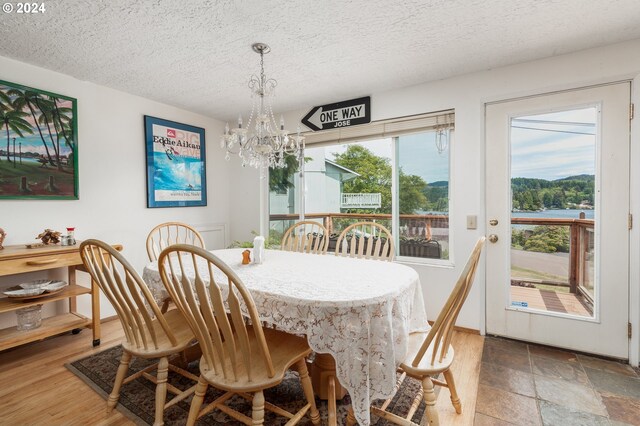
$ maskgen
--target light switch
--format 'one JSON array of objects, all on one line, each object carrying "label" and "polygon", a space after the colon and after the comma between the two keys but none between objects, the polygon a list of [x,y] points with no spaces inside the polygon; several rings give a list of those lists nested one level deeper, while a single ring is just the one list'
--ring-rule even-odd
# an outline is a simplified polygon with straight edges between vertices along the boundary
[{"label": "light switch", "polygon": [[477,216],[475,215],[468,215],[467,218],[467,229],[477,229]]}]

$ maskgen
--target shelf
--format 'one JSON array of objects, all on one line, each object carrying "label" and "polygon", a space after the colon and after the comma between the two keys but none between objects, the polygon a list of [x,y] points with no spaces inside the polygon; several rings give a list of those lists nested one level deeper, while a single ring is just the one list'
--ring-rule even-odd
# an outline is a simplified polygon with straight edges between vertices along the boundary
[{"label": "shelf", "polygon": [[0,330],[0,351],[2,351],[16,346],[43,339],[50,336],[60,334],[78,328],[88,327],[92,324],[90,319],[81,315],[73,313],[68,313],[43,319],[40,327],[36,329],[23,331],[18,331],[16,327],[12,327]]},{"label": "shelf", "polygon": [[38,305],[77,296],[84,294],[91,294],[91,289],[83,286],[75,285],[69,285],[59,292],[46,297],[30,300],[23,301],[6,297],[0,298],[0,313],[13,311],[31,306]]},{"label": "shelf", "polygon": [[[69,313],[52,317],[47,319],[43,319],[42,324],[38,329],[26,331],[19,331],[14,327],[0,330],[0,351],[23,344],[39,340],[78,328],[87,327],[93,328],[93,346],[100,345],[100,303],[98,286],[93,283],[91,287],[76,286],[76,271],[87,272],[84,268],[80,253],[80,248],[78,244],[71,246],[50,245],[31,249],[27,249],[24,245],[5,246],[0,252],[0,278],[9,275],[63,268],[67,270],[69,285],[58,292],[31,299],[0,297],[0,314],[7,314],[20,309],[62,300],[68,300]],[[92,320],[76,313],[77,305],[76,296],[90,294]],[[112,245],[115,250],[122,251],[122,245]]]}]

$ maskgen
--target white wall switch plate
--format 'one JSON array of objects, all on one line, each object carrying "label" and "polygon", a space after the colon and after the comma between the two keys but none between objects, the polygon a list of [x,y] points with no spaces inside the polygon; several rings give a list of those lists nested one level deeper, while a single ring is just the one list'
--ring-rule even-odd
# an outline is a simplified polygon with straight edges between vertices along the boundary
[{"label": "white wall switch plate", "polygon": [[477,229],[477,216],[475,215],[468,215],[467,218],[467,229]]}]

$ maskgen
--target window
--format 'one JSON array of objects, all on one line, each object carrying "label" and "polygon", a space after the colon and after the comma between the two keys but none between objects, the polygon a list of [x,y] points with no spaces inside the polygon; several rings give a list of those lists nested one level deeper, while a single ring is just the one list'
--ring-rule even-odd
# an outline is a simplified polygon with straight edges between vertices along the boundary
[{"label": "window", "polygon": [[[331,234],[329,252],[333,252],[337,238],[348,225],[360,221],[373,221],[381,224],[391,231],[396,243],[396,256],[429,259],[449,259],[449,147],[453,130],[453,113],[440,114],[394,122],[376,123],[333,132],[323,132],[325,140],[319,140],[318,134],[307,135],[309,142],[304,152],[303,173],[297,168],[270,171],[270,241],[277,244],[288,227],[302,218],[322,222]],[[277,187],[273,184],[277,176],[283,184]],[[285,187],[287,193],[277,193]]]},{"label": "window", "polygon": [[[441,145],[438,149],[436,130],[397,137],[398,156],[397,156],[399,228],[399,255],[423,258],[449,259],[449,147]],[[440,136],[449,139],[451,134]],[[439,143],[444,143],[441,139]]]}]

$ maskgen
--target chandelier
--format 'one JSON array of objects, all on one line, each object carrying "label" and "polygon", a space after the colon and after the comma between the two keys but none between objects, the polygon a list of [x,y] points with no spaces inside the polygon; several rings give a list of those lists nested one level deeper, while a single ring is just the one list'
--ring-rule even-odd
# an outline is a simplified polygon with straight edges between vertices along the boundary
[{"label": "chandelier", "polygon": [[230,160],[230,155],[238,155],[242,160],[242,166],[249,166],[261,169],[263,175],[266,168],[282,168],[286,167],[285,155],[294,155],[298,158],[304,145],[304,137],[300,135],[299,126],[296,135],[290,135],[284,127],[284,119],[281,115],[278,126],[274,117],[271,100],[274,95],[274,90],[277,85],[277,80],[265,77],[264,68],[264,55],[270,52],[270,47],[263,43],[254,43],[251,48],[260,55],[260,76],[252,75],[248,84],[251,91],[252,105],[247,124],[243,127],[242,115],[239,116],[236,128],[230,128],[228,122],[221,138],[221,148],[226,150],[226,160]]}]

